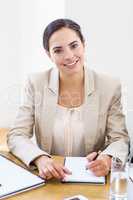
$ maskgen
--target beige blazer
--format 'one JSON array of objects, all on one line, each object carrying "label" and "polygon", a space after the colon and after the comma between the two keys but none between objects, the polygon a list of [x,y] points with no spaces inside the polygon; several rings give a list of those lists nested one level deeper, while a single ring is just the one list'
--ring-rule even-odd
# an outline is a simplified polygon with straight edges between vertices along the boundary
[{"label": "beige blazer", "polygon": [[[20,106],[19,111],[14,124],[8,135],[8,144],[10,151],[18,157],[29,166],[29,165],[34,159],[40,155],[47,154],[48,156],[51,152],[52,146],[52,132],[57,103],[58,101],[59,77],[59,73],[57,68],[53,68],[42,73],[34,74],[29,77],[27,81],[25,86],[23,102]],[[94,151],[102,150],[102,153],[111,155],[119,157],[123,161],[125,160],[128,153],[128,140],[129,142],[127,131],[125,125],[125,120],[124,116],[122,112],[121,99],[121,87],[119,81],[108,76],[102,74],[98,74],[95,72],[85,68],[85,97],[84,108],[83,116],[86,129],[85,142],[85,149],[86,155],[91,152]],[[37,144],[34,144],[30,139],[33,135],[33,128],[35,128],[35,132]]]}]

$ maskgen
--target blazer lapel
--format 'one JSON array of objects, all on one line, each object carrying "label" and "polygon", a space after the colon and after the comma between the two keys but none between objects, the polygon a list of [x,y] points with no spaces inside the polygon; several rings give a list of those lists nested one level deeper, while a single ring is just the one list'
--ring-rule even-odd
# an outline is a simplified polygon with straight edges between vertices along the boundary
[{"label": "blazer lapel", "polygon": [[85,103],[83,109],[83,115],[86,129],[85,132],[85,146],[86,154],[87,154],[92,151],[93,151],[94,146],[97,136],[96,138],[98,126],[99,107],[99,95],[96,89],[94,78],[94,73],[88,69],[86,67],[85,69]]},{"label": "blazer lapel", "polygon": [[54,69],[51,70],[49,79],[48,83],[48,87],[46,89],[45,100],[45,104],[44,121],[44,130],[47,130],[47,135],[45,135],[44,144],[45,147],[49,153],[51,153],[52,145],[52,129],[54,125],[54,119],[55,117],[57,104],[58,100],[58,96],[59,80],[59,75],[58,70],[54,68]]}]

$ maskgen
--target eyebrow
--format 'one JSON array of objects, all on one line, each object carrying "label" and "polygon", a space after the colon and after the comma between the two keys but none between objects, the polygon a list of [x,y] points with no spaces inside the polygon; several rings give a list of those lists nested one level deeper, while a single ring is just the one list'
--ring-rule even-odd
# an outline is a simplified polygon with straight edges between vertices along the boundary
[{"label": "eyebrow", "polygon": [[[55,46],[55,48],[54,46],[52,50],[59,49],[63,48],[61,47],[63,46]],[[68,44],[68,46],[70,46],[78,42],[77,40],[74,41]]]}]

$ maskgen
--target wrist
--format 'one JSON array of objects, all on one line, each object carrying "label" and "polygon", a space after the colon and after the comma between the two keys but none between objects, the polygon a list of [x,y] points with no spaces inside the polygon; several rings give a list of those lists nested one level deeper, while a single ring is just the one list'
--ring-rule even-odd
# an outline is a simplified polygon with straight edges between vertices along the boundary
[{"label": "wrist", "polygon": [[35,161],[33,161],[36,166],[38,166],[38,165],[42,159],[45,160],[51,159],[48,157],[50,156],[45,155],[42,155],[38,156],[38,157],[33,160]]},{"label": "wrist", "polygon": [[108,165],[109,171],[111,167],[112,156],[105,154],[100,154],[99,159],[101,159],[105,160],[107,167]]}]

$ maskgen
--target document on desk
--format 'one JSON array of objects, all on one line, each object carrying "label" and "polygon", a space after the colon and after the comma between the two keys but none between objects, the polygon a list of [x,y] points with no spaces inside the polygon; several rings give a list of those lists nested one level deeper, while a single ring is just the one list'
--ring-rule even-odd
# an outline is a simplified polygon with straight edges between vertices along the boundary
[{"label": "document on desk", "polygon": [[128,170],[130,170],[130,176],[133,180],[133,167],[132,167]]},{"label": "document on desk", "polygon": [[86,171],[86,166],[88,161],[87,161],[86,157],[66,157],[65,160],[65,164],[64,162],[65,167],[66,167],[73,173],[70,175],[66,175],[66,176],[63,180],[63,182],[83,182],[95,184],[105,184],[105,178],[104,176],[100,177],[95,176],[89,169],[87,170]]},{"label": "document on desk", "polygon": [[13,162],[6,158],[2,155],[0,155],[0,199],[6,198],[13,195],[38,187],[45,184],[45,181],[41,178],[39,176],[35,175],[29,171],[19,166]]}]

